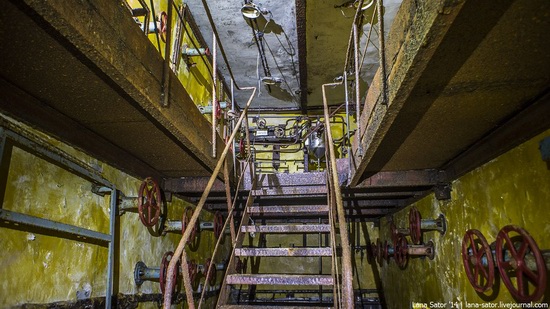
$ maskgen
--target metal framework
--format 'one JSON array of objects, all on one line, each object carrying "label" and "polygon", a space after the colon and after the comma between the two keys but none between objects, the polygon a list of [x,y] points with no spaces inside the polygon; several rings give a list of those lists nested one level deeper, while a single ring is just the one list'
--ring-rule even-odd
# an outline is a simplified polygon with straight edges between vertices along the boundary
[{"label": "metal framework", "polygon": [[106,234],[76,226],[45,219],[25,214],[2,209],[4,201],[0,201],[0,219],[7,223],[39,228],[44,232],[52,232],[65,238],[79,241],[108,246],[108,266],[106,279],[105,308],[111,308],[111,303],[113,291],[113,273],[115,238],[115,220],[117,205],[117,191],[115,186],[103,178],[91,169],[69,155],[59,150],[53,150],[37,139],[33,140],[8,128],[0,126],[0,164],[9,170],[10,156],[5,154],[11,150],[13,145],[19,146],[20,148],[45,159],[100,187],[100,193],[110,193],[110,208],[109,223],[110,229],[109,234]]}]

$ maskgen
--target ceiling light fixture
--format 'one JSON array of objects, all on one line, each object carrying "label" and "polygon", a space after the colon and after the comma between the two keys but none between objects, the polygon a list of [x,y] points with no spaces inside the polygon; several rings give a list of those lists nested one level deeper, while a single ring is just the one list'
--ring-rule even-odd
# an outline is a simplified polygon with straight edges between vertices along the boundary
[{"label": "ceiling light fixture", "polygon": [[261,14],[262,13],[259,7],[257,7],[254,3],[250,2],[251,3],[245,3],[241,9],[241,12],[242,14],[245,18],[254,19],[258,18]]},{"label": "ceiling light fixture", "polygon": [[261,79],[265,86],[266,85],[273,85],[280,84],[282,82],[280,78],[270,76],[266,76]]},{"label": "ceiling light fixture", "polygon": [[[364,11],[368,9],[374,4],[374,0],[368,0],[364,2],[361,8],[361,11]],[[359,2],[356,2],[356,8],[358,3]]]}]

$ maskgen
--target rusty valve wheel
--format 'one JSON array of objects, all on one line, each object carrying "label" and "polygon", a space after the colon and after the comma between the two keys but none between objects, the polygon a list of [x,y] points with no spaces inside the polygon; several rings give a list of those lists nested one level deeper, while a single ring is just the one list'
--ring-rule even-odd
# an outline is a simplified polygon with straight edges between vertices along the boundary
[{"label": "rusty valve wheel", "polygon": [[[189,207],[187,207],[183,213],[182,220],[182,236],[187,228],[188,224],[189,226],[189,221],[191,217],[192,217],[194,212],[193,208]],[[187,242],[187,244],[195,242],[197,237],[198,228],[198,224],[195,224],[192,230],[189,238]]]},{"label": "rusty valve wheel", "polygon": [[224,219],[221,213],[222,212],[216,211],[214,216],[214,220],[213,229],[216,239],[219,238],[222,233],[224,225]]},{"label": "rusty valve wheel", "polygon": [[138,206],[139,216],[142,223],[147,227],[152,227],[156,225],[159,220],[161,212],[162,202],[162,198],[160,188],[157,183],[151,177],[147,177],[142,183],[139,189],[138,198]]},{"label": "rusty valve wheel", "polygon": [[[207,258],[205,261],[204,268],[204,274],[206,282],[208,282],[212,287],[215,283],[216,279],[216,266],[215,264],[210,267],[211,263],[212,265],[212,260],[211,258]],[[209,268],[211,267],[209,275],[208,272]]]},{"label": "rusty valve wheel", "polygon": [[198,272],[198,266],[195,261],[196,260],[192,260],[187,262],[187,269],[189,276],[191,284],[194,282],[197,276]]},{"label": "rusty valve wheel", "polygon": [[394,255],[395,251],[388,243],[387,241],[384,241],[383,247],[382,248],[382,252],[383,250],[382,256],[386,261],[389,265],[390,257]]},{"label": "rusty valve wheel", "polygon": [[239,141],[239,155],[241,159],[245,159],[246,157],[245,139],[243,136]]},{"label": "rusty valve wheel", "polygon": [[[164,254],[162,258],[161,266],[160,267],[159,282],[162,293],[163,295],[165,291],[168,267],[170,261],[173,256],[173,252],[169,251]],[[176,291],[175,290],[176,285],[175,283],[177,279],[177,271],[174,271],[172,278],[172,280],[174,283],[172,287],[172,292]],[[178,265],[176,266],[176,270],[180,268],[179,262],[178,260]]]},{"label": "rusty valve wheel", "polygon": [[408,242],[405,236],[404,235],[400,235],[397,240],[397,241],[394,245],[394,258],[397,264],[400,268],[404,268],[406,266],[408,259]]},{"label": "rusty valve wheel", "polygon": [[160,37],[163,42],[166,42],[166,38],[168,21],[168,16],[166,12],[164,11],[162,11],[159,15],[160,24],[159,31]]},{"label": "rusty valve wheel", "polygon": [[[544,295],[546,284],[547,268],[542,253],[534,240],[527,231],[520,227],[513,225],[508,225],[501,229],[497,235],[496,244],[496,261],[502,280],[514,298],[521,302],[526,302],[537,301]],[[511,279],[514,275],[516,279],[514,284]]]},{"label": "rusty valve wheel", "polygon": [[413,244],[417,245],[422,242],[422,230],[435,230],[439,231],[443,235],[446,231],[446,220],[444,215],[441,213],[437,219],[422,219],[420,213],[416,207],[411,207],[409,214],[409,233]]},{"label": "rusty valve wheel", "polygon": [[494,282],[495,268],[493,255],[490,247],[486,239],[480,231],[475,229],[470,229],[465,234],[462,241],[462,258],[466,274],[471,284],[477,292],[483,293],[492,287]]},{"label": "rusty valve wheel", "polygon": [[394,258],[396,262],[400,268],[404,268],[406,266],[409,256],[416,256],[427,257],[432,261],[435,257],[435,246],[432,240],[424,245],[409,245],[407,240],[405,236],[401,235],[398,240],[394,247]]}]

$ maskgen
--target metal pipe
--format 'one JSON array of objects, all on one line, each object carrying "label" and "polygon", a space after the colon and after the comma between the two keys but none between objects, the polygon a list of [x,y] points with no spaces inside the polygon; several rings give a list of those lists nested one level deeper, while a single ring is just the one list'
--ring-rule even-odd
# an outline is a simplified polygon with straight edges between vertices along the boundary
[{"label": "metal pipe", "polygon": [[[354,307],[353,296],[353,279],[351,255],[350,242],[349,243],[348,228],[345,219],[345,215],[346,213],[343,206],[342,196],[338,178],[336,162],[334,145],[332,142],[332,134],[330,128],[330,118],[328,108],[328,104],[326,96],[326,86],[338,86],[342,83],[331,83],[327,84],[323,84],[322,89],[324,107],[326,134],[329,151],[327,161],[330,161],[330,165],[332,180],[336,202],[340,232],[342,251],[342,255],[341,259],[342,263],[342,304],[344,308],[351,309]],[[359,8],[363,1],[361,0]]]},{"label": "metal pipe", "polygon": [[[232,80],[235,80],[230,66],[226,56],[225,51],[222,44],[218,34],[217,29],[215,25],[208,5],[206,0],[202,0],[202,3],[206,13],[213,32],[214,36],[219,43],[220,45],[220,51],[227,67],[229,73]],[[245,90],[250,89],[250,87],[246,87],[241,89],[236,82],[234,82],[234,86],[239,90]]]},{"label": "metal pipe", "polygon": [[[360,83],[359,60],[359,43],[358,28],[356,23],[353,24],[354,42],[354,50],[355,72],[355,84],[356,106],[356,124],[359,129],[361,126],[361,106],[360,102],[361,98],[360,89]],[[358,154],[361,158],[363,154],[362,144],[358,142]]]},{"label": "metal pipe", "polygon": [[[387,99],[387,93],[386,70],[385,52],[384,33],[384,23],[382,11],[383,4],[383,0],[377,0],[378,21],[380,30],[379,33],[379,50],[380,70],[380,74],[382,89],[382,101],[381,103],[385,105],[388,104]],[[361,142],[357,144],[362,145]]]},{"label": "metal pipe", "polygon": [[115,246],[116,236],[115,238],[116,227],[115,225],[116,221],[118,193],[114,184],[112,187],[110,199],[110,225],[109,230],[110,238],[108,250],[108,260],[106,298],[106,308],[111,308],[111,304],[113,292],[113,282],[115,251]]},{"label": "metal pipe", "polygon": [[343,80],[345,91],[345,107],[347,127],[347,149],[348,157],[349,161],[350,171],[348,174],[348,179],[351,174],[352,159],[350,147],[351,142],[350,141],[350,117],[349,102],[348,85],[347,78],[347,74],[348,73],[344,72]]},{"label": "metal pipe", "polygon": [[[231,190],[230,186],[229,173],[228,161],[227,159],[224,165],[224,174],[225,190],[227,202],[227,206],[228,212],[229,214],[233,208],[233,206],[231,196]],[[234,225],[230,219],[228,215],[228,217],[226,220],[230,220],[230,222],[231,222],[230,226],[231,240],[235,239],[236,234]],[[233,158],[235,158],[234,155]],[[235,164],[234,167],[235,169]]]},{"label": "metal pipe", "polygon": [[170,67],[171,49],[171,31],[172,9],[172,0],[168,0],[167,16],[166,33],[165,55],[164,59],[163,72],[162,82],[161,103],[163,107],[168,107],[169,103],[170,81],[171,83],[170,75],[170,71],[171,71]]},{"label": "metal pipe", "polygon": [[217,134],[216,130],[217,122],[217,106],[218,102],[217,97],[217,46],[216,37],[217,36],[213,35],[213,52],[212,50],[213,62],[212,64],[213,68],[213,74],[212,97],[212,138],[212,157],[216,159],[217,151]]},{"label": "metal pipe", "polygon": [[[232,147],[231,149],[233,150],[232,153],[233,165],[234,177],[238,176],[237,175],[236,154],[235,150],[236,144],[234,139],[231,143]],[[236,114],[235,108],[234,87],[234,82],[232,78],[231,81],[231,87],[230,91],[231,99],[231,111]],[[231,131],[232,133],[235,129],[235,120],[233,116],[231,119]]]},{"label": "metal pipe", "polygon": [[[189,226],[192,226],[196,224],[200,214],[215,181],[221,169],[229,149],[230,144],[233,140],[245,117],[248,109],[256,92],[256,87],[247,87],[242,90],[253,90],[245,108],[236,124],[236,128],[233,132],[221,155],[213,172],[189,222]],[[174,283],[172,280],[179,257],[182,257],[183,266],[186,265],[186,256],[184,252],[184,248],[191,234],[192,229],[186,229],[179,243],[169,264],[167,275],[167,280],[163,304],[165,309],[169,309],[171,305],[172,289]],[[191,286],[190,280],[188,272],[184,271],[184,284],[186,288],[186,293],[191,293],[191,297],[186,298],[190,309],[194,307],[192,295],[192,291],[188,291],[188,286]]]}]

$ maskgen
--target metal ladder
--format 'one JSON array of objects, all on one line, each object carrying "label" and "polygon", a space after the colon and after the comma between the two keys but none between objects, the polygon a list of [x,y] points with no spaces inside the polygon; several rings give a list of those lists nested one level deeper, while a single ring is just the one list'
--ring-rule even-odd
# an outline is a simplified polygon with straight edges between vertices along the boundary
[{"label": "metal ladder", "polygon": [[[332,234],[334,230],[330,223],[329,215],[330,207],[326,205],[303,205],[263,206],[253,205],[253,201],[262,196],[262,190],[251,190],[236,237],[235,245],[228,265],[234,265],[227,269],[218,300],[217,308],[230,309],[243,308],[334,308],[336,279],[338,279],[333,266],[329,274],[312,274],[294,273],[292,268],[307,269],[311,265],[305,257],[333,257],[335,251],[333,247]],[[252,299],[248,302],[237,300],[235,296],[238,285],[247,285],[252,297],[257,286],[281,286],[291,292],[298,287],[315,286],[320,290],[318,302],[318,307],[312,307],[307,305],[274,300],[268,304],[259,302]],[[318,233],[319,247],[267,247],[262,244],[262,237],[271,234],[287,235],[294,234],[310,234]],[[235,267],[238,259],[259,259],[268,264],[276,257],[290,259],[287,264],[295,267],[288,267],[287,271],[281,269],[279,273],[258,273],[257,269],[249,273],[238,273]],[[319,222],[314,224],[292,223],[279,224],[272,221],[287,221],[293,217],[300,217],[319,218]],[[246,236],[255,234],[259,234],[258,246],[243,246]],[[329,293],[332,297],[324,301],[322,295]],[[325,245],[321,246],[321,235],[325,235]],[[299,260],[305,266],[300,268]],[[262,293],[269,293],[269,289]],[[262,224],[258,224],[261,220]],[[244,270],[249,270],[253,267]]]}]

